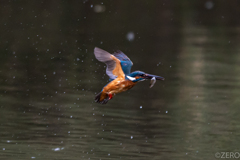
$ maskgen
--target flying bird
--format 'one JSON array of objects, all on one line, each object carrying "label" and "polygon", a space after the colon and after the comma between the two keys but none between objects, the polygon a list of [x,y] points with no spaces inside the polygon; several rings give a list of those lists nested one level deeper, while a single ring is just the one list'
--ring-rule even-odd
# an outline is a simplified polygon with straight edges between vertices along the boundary
[{"label": "flying bird", "polygon": [[130,89],[137,84],[137,82],[143,81],[149,79],[151,79],[150,86],[150,88],[155,84],[156,80],[164,80],[164,78],[160,76],[153,75],[145,73],[141,71],[135,71],[130,73],[132,65],[133,65],[132,61],[121,51],[119,50],[112,54],[108,53],[108,52],[97,47],[95,47],[94,52],[96,59],[100,61],[100,62],[104,62],[107,66],[106,71],[107,75],[110,77],[110,81],[107,85],[102,88],[101,92],[97,94],[95,98],[95,102],[102,104],[105,104],[110,100],[118,93],[129,90]]}]

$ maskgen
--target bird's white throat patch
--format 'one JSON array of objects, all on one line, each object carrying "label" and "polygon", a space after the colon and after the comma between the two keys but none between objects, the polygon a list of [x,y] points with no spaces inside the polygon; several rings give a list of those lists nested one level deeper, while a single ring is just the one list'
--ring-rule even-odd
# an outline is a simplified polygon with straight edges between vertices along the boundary
[{"label": "bird's white throat patch", "polygon": [[129,76],[127,76],[128,79],[132,81],[136,80],[136,78]]}]

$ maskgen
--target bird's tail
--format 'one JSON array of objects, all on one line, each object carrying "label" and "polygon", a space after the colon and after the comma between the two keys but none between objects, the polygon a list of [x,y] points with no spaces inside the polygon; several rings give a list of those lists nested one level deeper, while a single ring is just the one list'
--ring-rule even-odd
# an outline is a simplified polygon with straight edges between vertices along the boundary
[{"label": "bird's tail", "polygon": [[106,104],[109,100],[108,96],[105,92],[104,94],[101,90],[101,92],[97,94],[95,98],[95,102],[102,104]]}]

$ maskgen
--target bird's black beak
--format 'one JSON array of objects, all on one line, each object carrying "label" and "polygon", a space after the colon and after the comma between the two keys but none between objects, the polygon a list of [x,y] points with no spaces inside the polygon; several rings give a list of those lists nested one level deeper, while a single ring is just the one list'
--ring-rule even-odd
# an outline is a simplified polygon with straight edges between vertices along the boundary
[{"label": "bird's black beak", "polygon": [[159,76],[149,74],[145,74],[143,77],[145,79],[152,79],[154,76],[156,79],[157,80],[164,80],[166,78]]}]

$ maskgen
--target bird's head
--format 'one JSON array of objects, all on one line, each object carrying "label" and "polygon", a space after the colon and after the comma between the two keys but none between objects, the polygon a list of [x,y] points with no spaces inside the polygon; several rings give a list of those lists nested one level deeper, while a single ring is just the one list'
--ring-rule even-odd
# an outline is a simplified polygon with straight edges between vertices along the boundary
[{"label": "bird's head", "polygon": [[157,80],[163,80],[166,78],[159,76],[153,75],[146,73],[145,73],[141,71],[135,71],[131,73],[126,76],[127,78],[128,79],[132,81],[132,82],[136,82],[143,81],[147,79],[152,79],[154,76],[156,79]]}]

